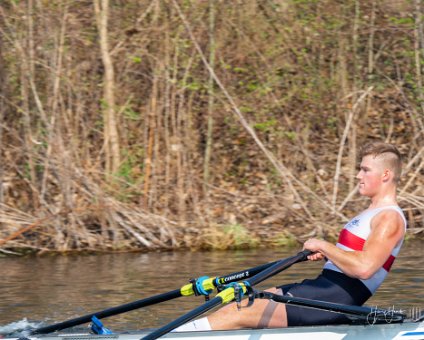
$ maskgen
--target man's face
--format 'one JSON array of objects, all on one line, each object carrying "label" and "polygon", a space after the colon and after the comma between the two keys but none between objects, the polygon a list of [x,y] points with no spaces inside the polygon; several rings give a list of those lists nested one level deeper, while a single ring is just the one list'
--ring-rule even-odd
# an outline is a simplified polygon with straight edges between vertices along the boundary
[{"label": "man's face", "polygon": [[359,181],[359,190],[360,194],[366,196],[371,197],[375,195],[378,191],[382,182],[382,178],[384,170],[382,162],[380,161],[372,155],[366,155],[362,160],[360,165],[360,169],[356,177]]}]

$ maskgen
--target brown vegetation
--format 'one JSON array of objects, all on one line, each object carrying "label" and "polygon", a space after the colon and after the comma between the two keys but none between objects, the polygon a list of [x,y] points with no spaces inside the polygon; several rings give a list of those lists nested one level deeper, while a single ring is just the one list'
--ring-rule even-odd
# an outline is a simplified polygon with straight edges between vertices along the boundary
[{"label": "brown vegetation", "polygon": [[0,252],[86,251],[218,248],[291,244],[313,235],[332,238],[345,220],[366,203],[356,195],[356,153],[361,144],[374,138],[396,143],[405,156],[405,175],[400,188],[400,202],[407,212],[411,235],[423,234],[424,103],[423,80],[424,50],[423,5],[420,1],[250,0],[245,1],[197,0],[53,0],[3,0],[0,5],[0,181]]}]

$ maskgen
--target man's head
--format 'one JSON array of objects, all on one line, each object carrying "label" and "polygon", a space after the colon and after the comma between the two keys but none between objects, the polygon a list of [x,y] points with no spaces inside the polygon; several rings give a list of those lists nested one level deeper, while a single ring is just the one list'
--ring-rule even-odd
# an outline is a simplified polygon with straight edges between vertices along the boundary
[{"label": "man's head", "polygon": [[362,159],[367,156],[372,156],[373,159],[377,160],[379,164],[381,164],[382,168],[390,170],[393,174],[393,180],[397,183],[400,179],[402,171],[402,157],[398,149],[394,145],[382,142],[372,142],[363,146],[360,151],[360,158]]}]

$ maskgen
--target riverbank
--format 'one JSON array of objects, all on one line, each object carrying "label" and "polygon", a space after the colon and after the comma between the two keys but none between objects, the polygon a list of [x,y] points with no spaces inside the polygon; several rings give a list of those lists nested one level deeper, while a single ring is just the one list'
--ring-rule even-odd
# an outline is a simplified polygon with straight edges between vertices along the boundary
[{"label": "riverbank", "polygon": [[53,1],[3,1],[0,11],[0,250],[4,254],[85,251],[147,251],[182,249],[221,249],[301,243],[307,237],[315,236],[333,240],[343,224],[367,203],[356,194],[357,155],[361,146],[368,141],[381,140],[396,144],[404,157],[404,173],[399,188],[399,203],[406,213],[410,228],[420,236],[424,227],[424,41],[423,8],[418,2],[338,0],[273,1],[268,7],[261,1],[175,1],[127,0],[96,7],[82,1],[57,0]]},{"label": "riverbank", "polygon": [[[192,226],[181,227],[175,226],[162,226],[162,236],[153,235],[149,232],[142,238],[140,234],[135,232],[129,233],[118,242],[113,242],[112,238],[102,238],[101,232],[90,236],[96,240],[89,244],[78,234],[81,243],[75,246],[68,242],[64,244],[53,244],[50,239],[55,238],[53,227],[44,219],[36,221],[28,226],[23,227],[4,239],[0,239],[0,256],[18,256],[34,254],[40,255],[51,254],[106,253],[168,251],[206,251],[252,249],[293,249],[301,247],[304,241],[312,237],[322,238],[335,243],[340,229],[338,226],[326,227],[302,223],[285,215],[278,214],[256,221],[252,220],[245,225],[238,223],[219,225],[205,226],[196,228]],[[424,241],[424,228],[416,227],[407,229],[406,242]],[[284,216],[292,224],[284,225],[279,223]],[[160,236],[162,242],[155,242]],[[136,223],[133,228],[140,230]]]}]

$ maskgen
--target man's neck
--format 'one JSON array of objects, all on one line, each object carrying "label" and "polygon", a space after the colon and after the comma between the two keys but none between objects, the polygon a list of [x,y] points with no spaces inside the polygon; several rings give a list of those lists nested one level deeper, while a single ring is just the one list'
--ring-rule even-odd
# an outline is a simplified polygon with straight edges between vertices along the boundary
[{"label": "man's neck", "polygon": [[393,205],[397,205],[397,200],[396,189],[395,187],[390,190],[388,190],[372,197],[371,198],[371,203],[369,207],[370,209],[372,208],[376,208],[384,206]]}]

